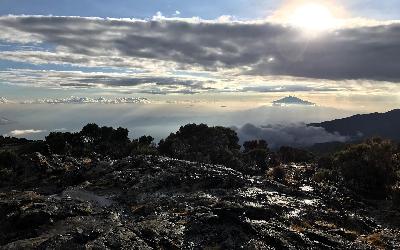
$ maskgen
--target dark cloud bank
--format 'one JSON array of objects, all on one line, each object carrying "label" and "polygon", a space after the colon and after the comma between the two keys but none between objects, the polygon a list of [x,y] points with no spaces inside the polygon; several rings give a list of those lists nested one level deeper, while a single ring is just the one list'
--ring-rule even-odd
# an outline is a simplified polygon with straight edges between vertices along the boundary
[{"label": "dark cloud bank", "polygon": [[283,125],[256,126],[252,124],[247,124],[239,128],[234,128],[242,142],[249,140],[262,139],[268,142],[269,146],[272,148],[276,148],[287,145],[300,147],[311,146],[317,143],[322,143],[335,141],[344,142],[350,138],[334,133],[329,133],[324,128],[308,126],[306,124],[298,123],[300,124]]},{"label": "dark cloud bank", "polygon": [[[0,18],[0,27],[7,27],[4,33],[20,32],[40,41],[57,46],[57,50],[76,55],[81,55],[93,57],[111,55],[109,65],[118,64],[118,57],[153,59],[177,63],[183,67],[198,66],[208,69],[246,67],[241,73],[260,75],[288,75],[315,78],[332,79],[369,79],[398,81],[400,77],[400,24],[392,24],[370,27],[361,27],[341,29],[310,39],[296,29],[266,22],[262,23],[230,22],[174,20],[120,20],[72,17],[8,16]],[[65,56],[64,62],[81,63],[85,61],[84,57],[78,58]]]}]

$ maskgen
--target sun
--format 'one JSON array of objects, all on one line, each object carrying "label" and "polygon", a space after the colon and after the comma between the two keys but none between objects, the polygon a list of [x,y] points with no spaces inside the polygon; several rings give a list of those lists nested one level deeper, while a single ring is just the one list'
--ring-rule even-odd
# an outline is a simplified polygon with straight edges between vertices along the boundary
[{"label": "sun", "polygon": [[343,19],[346,15],[346,11],[334,0],[289,0],[271,16],[270,20],[299,28],[312,33],[319,31],[330,30],[339,27]]},{"label": "sun", "polygon": [[288,20],[291,25],[309,30],[319,31],[334,28],[337,21],[333,14],[328,7],[320,4],[312,3],[308,3],[310,4],[305,4],[293,9],[293,13],[289,16]]}]

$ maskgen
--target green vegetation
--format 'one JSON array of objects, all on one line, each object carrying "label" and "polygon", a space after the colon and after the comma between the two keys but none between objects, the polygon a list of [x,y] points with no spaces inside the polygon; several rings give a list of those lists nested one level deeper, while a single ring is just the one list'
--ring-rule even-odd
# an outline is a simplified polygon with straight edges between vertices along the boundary
[{"label": "green vegetation", "polygon": [[285,169],[281,166],[277,166],[272,168],[268,171],[267,175],[271,178],[276,181],[283,182],[285,182],[286,177],[286,173]]},{"label": "green vegetation", "polygon": [[100,127],[96,124],[88,124],[83,127],[81,131],[76,133],[72,133],[52,132],[46,137],[46,141],[50,148],[51,152],[58,154],[67,154],[75,156],[89,156],[93,154],[97,154],[114,158],[121,158],[129,155],[132,147],[131,142],[128,137],[129,130],[120,127],[116,129],[109,127]]},{"label": "green vegetation", "polygon": [[150,136],[141,136],[140,138],[132,140],[131,147],[132,148],[131,153],[137,155],[143,154],[144,155],[157,155],[158,153],[157,147],[155,143],[154,142],[154,138]]},{"label": "green vegetation", "polygon": [[10,168],[8,169],[14,168],[17,163],[17,155],[13,152],[7,151],[3,151],[5,152],[0,152],[0,168]]},{"label": "green vegetation", "polygon": [[223,164],[237,169],[242,167],[242,163],[240,156],[240,148],[238,136],[233,130],[223,127],[209,127],[204,124],[197,125],[195,124],[190,124],[183,126],[175,133],[171,133],[165,140],[161,140],[159,144],[159,150],[160,154],[175,158],[206,163]]},{"label": "green vegetation", "polygon": [[351,146],[335,155],[334,160],[334,166],[340,173],[343,178],[345,184],[350,188],[357,192],[366,196],[376,198],[385,197],[389,192],[391,188],[396,182],[397,177],[396,172],[399,168],[399,162],[394,160],[394,156],[398,151],[397,145],[390,141],[377,138],[367,140],[363,143]]},{"label": "green vegetation", "polygon": [[253,141],[248,141],[244,142],[243,147],[242,158],[246,167],[245,167],[248,171],[253,168],[255,173],[260,171],[264,172],[268,169],[269,165],[269,160],[271,153],[265,140],[251,140]]},{"label": "green vegetation", "polygon": [[294,148],[292,147],[285,146],[281,147],[277,153],[279,158],[281,162],[286,163],[293,163],[291,162],[300,163],[309,163],[313,161],[314,159],[314,155],[306,150]]},{"label": "green vegetation", "polygon": [[399,176],[400,162],[398,157],[399,153],[399,146],[392,141],[379,138],[372,138],[360,143],[348,146],[344,149],[335,153],[328,157],[323,157],[318,160],[316,165],[318,169],[314,176],[314,180],[320,182],[327,182],[331,181],[336,182],[341,179],[344,185],[355,192],[367,198],[380,199],[384,199],[390,195],[395,185],[399,180]]},{"label": "green vegetation", "polygon": [[0,137],[0,169],[1,179],[7,179],[22,161],[18,160],[21,156],[39,152],[43,155],[56,154],[76,157],[103,158],[117,159],[133,155],[161,155],[184,160],[215,164],[221,164],[251,175],[261,175],[265,174],[275,180],[284,181],[286,177],[285,164],[296,163],[313,165],[312,180],[318,183],[326,183],[343,185],[358,194],[367,198],[382,199],[390,197],[399,202],[400,149],[398,145],[388,140],[373,138],[361,143],[350,145],[331,154],[318,158],[306,150],[289,147],[282,147],[276,152],[269,150],[267,141],[261,140],[244,141],[242,148],[235,131],[229,128],[221,127],[210,127],[204,124],[189,124],[181,127],[176,133],[172,133],[166,138],[160,141],[158,147],[154,142],[154,138],[150,136],[142,136],[136,139],[130,140],[128,136],[129,130],[122,128],[100,127],[96,124],[88,124],[79,132],[52,132],[47,136],[45,141],[32,141],[7,137]]},{"label": "green vegetation", "polygon": [[10,178],[13,174],[13,170],[14,170],[17,164],[17,156],[14,152],[6,151],[2,151],[4,152],[0,152],[0,182],[5,182],[10,179]]}]

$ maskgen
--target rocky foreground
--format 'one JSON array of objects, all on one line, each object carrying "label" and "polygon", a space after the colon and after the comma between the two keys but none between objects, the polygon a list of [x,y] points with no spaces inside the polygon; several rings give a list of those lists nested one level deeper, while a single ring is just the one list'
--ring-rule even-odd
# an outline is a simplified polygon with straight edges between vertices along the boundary
[{"label": "rocky foreground", "polygon": [[313,167],[289,165],[285,167],[286,181],[278,182],[264,176],[246,176],[227,167],[194,163],[161,157],[141,156],[115,161],[98,161],[85,158],[79,159],[55,155],[50,157],[35,154],[27,157],[23,168],[16,169],[12,178],[0,191],[0,245],[2,249],[400,249],[400,212],[383,202],[364,201],[345,189],[325,184],[312,183]]}]

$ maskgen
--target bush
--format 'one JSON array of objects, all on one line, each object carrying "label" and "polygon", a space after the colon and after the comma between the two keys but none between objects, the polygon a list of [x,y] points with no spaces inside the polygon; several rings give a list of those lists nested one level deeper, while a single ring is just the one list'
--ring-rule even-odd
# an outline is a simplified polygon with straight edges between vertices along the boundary
[{"label": "bush", "polygon": [[346,149],[336,154],[334,160],[334,164],[342,176],[346,185],[351,189],[362,195],[371,198],[385,198],[392,185],[396,182],[396,169],[398,169],[398,162],[395,161],[394,156],[398,147],[390,141],[377,138],[374,138],[360,144],[350,146]]},{"label": "bush", "polygon": [[39,140],[37,141],[33,141],[25,144],[20,147],[17,152],[18,152],[18,155],[23,154],[31,154],[37,152],[38,152],[44,155],[49,155],[50,153],[48,144],[43,141]]},{"label": "bush", "polygon": [[284,182],[286,178],[286,173],[285,169],[281,166],[276,166],[269,170],[268,175],[269,176],[276,181]]},{"label": "bush", "polygon": [[1,147],[8,144],[23,144],[28,142],[30,141],[24,138],[7,137],[1,136],[0,134],[0,147]]},{"label": "bush", "polygon": [[5,152],[0,152],[0,169],[11,169],[15,168],[15,167],[17,163],[17,156],[15,153],[8,151],[3,151]]},{"label": "bush", "polygon": [[52,152],[58,154],[68,154],[76,156],[98,154],[115,158],[123,157],[130,154],[130,141],[128,137],[129,132],[127,129],[119,127],[120,128],[115,129],[111,127],[100,127],[96,124],[88,124],[83,127],[81,131],[77,133],[73,133],[51,132],[46,138],[46,142],[49,146]]},{"label": "bush", "polygon": [[399,186],[392,188],[392,197],[393,203],[396,208],[400,208],[400,186]]},{"label": "bush", "polygon": [[175,133],[171,133],[165,140],[161,140],[159,144],[159,152],[167,156],[186,160],[206,163],[221,164],[237,169],[242,167],[242,163],[240,159],[240,146],[238,143],[239,140],[235,131],[231,129],[217,126],[218,127],[209,127],[204,124],[189,124],[182,127]]},{"label": "bush", "polygon": [[244,152],[250,152],[250,151],[259,149],[264,150],[268,150],[268,145],[266,141],[264,140],[254,140],[250,141],[247,141],[243,143]]},{"label": "bush", "polygon": [[323,182],[332,182],[330,181],[336,182],[338,176],[336,171],[328,169],[320,169],[316,171],[313,177],[313,181],[320,183]]},{"label": "bush", "polygon": [[269,156],[270,153],[268,148],[268,144],[263,140],[254,140],[252,141],[248,141],[244,142],[243,146],[244,148],[243,154],[243,158],[246,163],[249,167],[250,169],[253,165],[254,166],[259,170],[264,171],[267,169]]},{"label": "bush", "polygon": [[132,154],[137,155],[157,155],[158,153],[156,146],[154,142],[154,138],[150,136],[141,136],[140,138],[132,140],[131,146],[132,150],[131,149]]},{"label": "bush", "polygon": [[310,162],[314,160],[314,155],[306,150],[284,146],[279,149],[278,154],[279,157],[281,162],[286,163],[293,163],[291,162],[298,163],[306,163]]},{"label": "bush", "polygon": [[317,168],[320,169],[333,169],[334,167],[334,160],[333,158],[328,156],[326,156],[319,158],[317,161]]},{"label": "bush", "polygon": [[58,132],[51,132],[45,139],[47,144],[48,144],[52,152],[56,154],[61,154],[65,153],[67,145],[66,138],[65,138],[66,133]]},{"label": "bush", "polygon": [[3,168],[0,167],[0,187],[5,186],[7,186],[7,181],[8,183],[11,179],[12,180],[13,175],[13,171],[11,169]]}]

